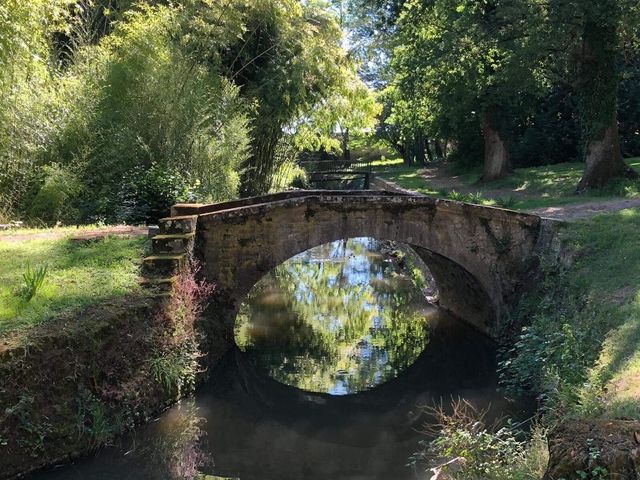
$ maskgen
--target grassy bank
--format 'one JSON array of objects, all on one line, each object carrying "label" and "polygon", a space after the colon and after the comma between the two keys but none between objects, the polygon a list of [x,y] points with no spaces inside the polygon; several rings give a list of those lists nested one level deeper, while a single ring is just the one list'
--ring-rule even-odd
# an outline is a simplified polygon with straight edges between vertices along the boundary
[{"label": "grassy bank", "polygon": [[[64,311],[99,302],[107,298],[113,298],[133,294],[139,291],[139,266],[149,243],[145,237],[131,238],[107,237],[87,242],[74,242],[68,237],[18,241],[10,241],[6,235],[0,237],[0,257],[2,261],[0,272],[0,335],[36,325]],[[25,283],[23,276],[29,266],[33,269],[47,265],[47,272],[43,284],[31,301],[27,301],[22,293]]]},{"label": "grassy bank", "polygon": [[483,413],[462,402],[454,405],[453,412],[439,413],[440,428],[434,440],[427,440],[415,457],[420,464],[447,473],[460,480],[530,480],[542,478],[546,470],[565,473],[550,478],[584,479],[635,478],[622,474],[632,461],[632,432],[638,425],[618,420],[640,420],[640,233],[640,209],[629,209],[618,213],[598,216],[591,220],[568,224],[561,232],[564,248],[555,260],[551,259],[544,264],[545,278],[522,302],[510,326],[515,335],[515,346],[502,352],[501,370],[503,386],[510,393],[534,392],[542,401],[539,419],[528,435],[510,422],[494,426],[483,423]]},{"label": "grassy bank", "polygon": [[[425,168],[421,166],[405,166],[400,159],[378,161],[374,163],[374,170],[381,177],[402,187],[428,195],[466,201],[491,206],[499,206],[520,210],[528,210],[545,207],[617,198],[640,198],[640,182],[622,181],[602,190],[579,196],[575,194],[575,190],[584,170],[583,163],[567,163],[541,167],[517,169],[507,178],[493,182],[486,183],[480,182],[481,172],[457,173],[449,167],[441,167],[448,178],[424,178],[423,173]],[[640,171],[640,158],[628,160],[629,165]]]},{"label": "grassy bank", "polygon": [[84,455],[109,443],[117,436],[143,422],[195,388],[196,380],[204,371],[199,361],[204,358],[206,345],[201,345],[202,336],[197,325],[213,287],[195,280],[195,271],[186,269],[180,273],[169,296],[160,297],[149,292],[105,299],[83,308],[72,309],[25,331],[16,342],[0,345],[0,442],[0,479]]},{"label": "grassy bank", "polygon": [[640,419],[640,233],[640,209],[629,209],[617,213],[598,216],[591,220],[569,224],[562,233],[563,240],[572,258],[568,265],[549,265],[545,281],[524,301],[516,321],[526,325],[516,345],[503,365],[503,373],[511,386],[526,386],[547,395],[555,415],[573,415],[584,418],[595,418],[599,417]]}]

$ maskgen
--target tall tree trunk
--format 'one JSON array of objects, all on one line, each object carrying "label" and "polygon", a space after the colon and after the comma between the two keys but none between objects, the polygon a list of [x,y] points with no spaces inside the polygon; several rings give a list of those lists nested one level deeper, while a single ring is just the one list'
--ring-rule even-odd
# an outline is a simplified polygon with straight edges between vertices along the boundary
[{"label": "tall tree trunk", "polygon": [[434,161],[434,159],[432,151],[428,141],[426,141],[425,144],[425,148],[429,163],[433,163]]},{"label": "tall tree trunk", "polygon": [[627,166],[622,157],[619,138],[617,115],[614,114],[608,126],[605,127],[601,135],[596,138],[592,138],[587,141],[586,150],[586,167],[577,189],[579,193],[591,188],[599,188],[604,186],[613,179],[622,177],[627,178],[637,178],[638,174],[633,170]]},{"label": "tall tree trunk", "polygon": [[413,146],[411,140],[408,139],[404,141],[403,158],[404,163],[407,167],[412,165],[414,160],[413,151]]},{"label": "tall tree trunk", "polygon": [[444,156],[442,147],[439,139],[435,139],[434,143],[435,145],[435,150],[436,156],[438,159],[442,159]]},{"label": "tall tree trunk", "polygon": [[420,165],[426,165],[426,154],[425,156],[426,151],[425,144],[426,144],[425,139],[422,133],[416,133],[414,140],[415,149],[414,147],[415,162]]},{"label": "tall tree trunk", "polygon": [[582,145],[586,168],[577,188],[579,193],[591,188],[603,187],[613,179],[622,177],[635,178],[639,175],[626,165],[622,157],[619,138],[617,115],[617,94],[619,79],[616,69],[617,28],[615,22],[594,18],[585,23],[582,41],[582,48],[578,55],[578,77],[577,84],[582,130]]},{"label": "tall tree trunk", "polygon": [[351,161],[351,152],[349,147],[350,139],[350,132],[348,128],[347,128],[342,131],[342,140],[343,160]]},{"label": "tall tree trunk", "polygon": [[484,156],[484,169],[482,181],[493,181],[507,176],[512,170],[510,156],[504,140],[499,131],[499,117],[501,113],[501,108],[497,106],[493,106],[486,109],[483,116]]}]

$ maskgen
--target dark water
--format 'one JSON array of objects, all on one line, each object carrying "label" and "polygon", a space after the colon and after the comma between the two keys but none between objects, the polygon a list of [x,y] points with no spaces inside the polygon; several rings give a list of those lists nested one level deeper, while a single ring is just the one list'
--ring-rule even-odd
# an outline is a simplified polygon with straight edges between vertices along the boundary
[{"label": "dark water", "polygon": [[185,401],[113,447],[68,466],[33,477],[40,479],[201,479],[236,478],[244,480],[365,480],[408,480],[426,477],[406,466],[408,457],[417,450],[423,436],[418,432],[430,419],[422,407],[450,403],[452,399],[463,398],[496,416],[510,414],[517,417],[522,413],[497,393],[495,349],[493,342],[462,322],[451,317],[428,303],[421,289],[429,288],[410,256],[395,260],[383,252],[384,246],[368,239],[332,243],[292,259],[261,281],[248,298],[239,317],[236,337],[243,350],[233,349],[213,371],[209,382],[194,398]]}]

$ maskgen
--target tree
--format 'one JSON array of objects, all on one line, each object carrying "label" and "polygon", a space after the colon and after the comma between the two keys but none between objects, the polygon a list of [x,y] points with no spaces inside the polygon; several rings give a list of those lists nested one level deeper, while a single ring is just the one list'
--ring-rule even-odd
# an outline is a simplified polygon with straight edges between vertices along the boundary
[{"label": "tree", "polygon": [[67,27],[65,13],[71,0],[36,0],[29,2],[18,0],[0,1],[0,218],[11,215],[15,209],[19,208],[37,176],[39,157],[46,148],[56,127],[52,105],[55,100],[54,76],[49,66],[51,51],[50,37],[56,32]]},{"label": "tree", "polygon": [[484,167],[483,180],[490,181],[506,176],[511,171],[511,156],[508,141],[510,122],[506,111],[523,96],[534,94],[540,87],[536,69],[537,51],[533,42],[541,11],[534,3],[519,0],[489,1],[480,2],[468,1],[434,0],[430,2],[410,2],[400,17],[400,38],[395,53],[395,65],[399,87],[408,91],[410,97],[418,95],[429,98],[429,108],[433,109],[433,126],[436,136],[463,139],[467,136],[462,130],[468,128],[471,118],[478,122],[484,145]]},{"label": "tree", "polygon": [[246,2],[233,5],[242,16],[243,31],[221,56],[222,62],[228,70],[230,79],[239,87],[243,97],[256,105],[256,112],[252,121],[252,140],[251,155],[244,168],[241,192],[244,196],[267,192],[270,188],[274,172],[276,150],[287,126],[292,122],[308,112],[332,91],[333,86],[341,80],[346,62],[346,55],[341,46],[342,34],[335,15],[322,3],[314,1],[300,2],[293,0],[267,0],[260,2]]},{"label": "tree", "polygon": [[295,129],[297,144],[301,149],[330,150],[340,150],[344,160],[350,160],[350,142],[353,135],[362,136],[374,131],[382,106],[377,102],[373,92],[358,76],[355,70],[355,65],[347,66],[342,78],[332,91],[298,121]]},{"label": "tree", "polygon": [[638,174],[630,169],[623,160],[620,145],[617,112],[617,97],[620,80],[620,33],[632,23],[638,8],[636,2],[612,0],[575,0],[570,2],[555,0],[550,3],[550,24],[552,28],[550,38],[555,40],[556,44],[570,52],[569,69],[575,79],[573,85],[577,93],[581,126],[581,145],[586,166],[584,174],[578,186],[578,191],[604,186],[613,179],[621,177],[635,178]]}]

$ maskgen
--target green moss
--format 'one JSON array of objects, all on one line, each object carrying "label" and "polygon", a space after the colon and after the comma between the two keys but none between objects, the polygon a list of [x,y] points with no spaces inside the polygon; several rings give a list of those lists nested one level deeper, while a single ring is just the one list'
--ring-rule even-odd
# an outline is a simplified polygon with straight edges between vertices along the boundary
[{"label": "green moss", "polygon": [[[95,303],[108,298],[118,297],[137,292],[140,288],[138,272],[140,263],[148,246],[147,238],[123,238],[109,237],[88,243],[75,243],[66,238],[46,239],[12,242],[0,238],[0,256],[2,264],[0,271],[0,335],[38,324],[65,310]],[[30,302],[25,301],[18,295],[23,281],[22,276],[28,263],[33,267],[48,264],[48,272],[42,287]]]}]

